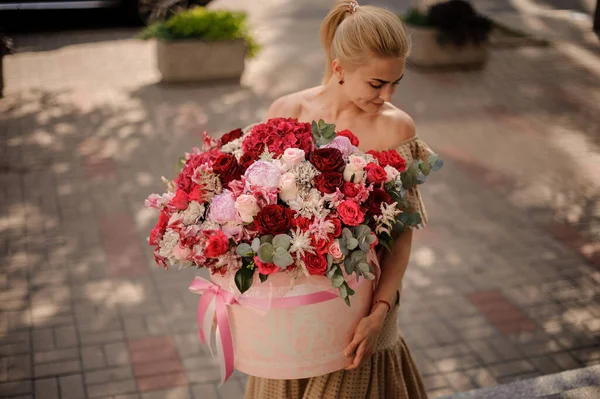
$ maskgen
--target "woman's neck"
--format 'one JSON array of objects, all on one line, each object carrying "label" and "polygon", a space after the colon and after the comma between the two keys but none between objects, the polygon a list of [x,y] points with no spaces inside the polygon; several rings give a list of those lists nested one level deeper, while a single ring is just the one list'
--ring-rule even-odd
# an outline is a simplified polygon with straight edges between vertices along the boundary
[{"label": "woman's neck", "polygon": [[340,119],[340,117],[355,116],[362,111],[345,95],[342,85],[332,77],[328,82],[323,85],[317,96],[322,102],[324,110],[331,115],[327,115],[334,120]]}]

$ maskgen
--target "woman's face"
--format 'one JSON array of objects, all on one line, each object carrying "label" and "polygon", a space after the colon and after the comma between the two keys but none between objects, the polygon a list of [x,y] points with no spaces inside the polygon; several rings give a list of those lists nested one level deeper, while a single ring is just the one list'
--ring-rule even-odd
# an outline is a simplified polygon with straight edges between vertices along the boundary
[{"label": "woman's face", "polygon": [[343,89],[346,94],[359,108],[368,113],[374,113],[378,112],[385,102],[391,101],[392,96],[404,73],[405,61],[400,58],[373,58],[371,62],[350,70],[344,68],[343,77],[344,82]]}]

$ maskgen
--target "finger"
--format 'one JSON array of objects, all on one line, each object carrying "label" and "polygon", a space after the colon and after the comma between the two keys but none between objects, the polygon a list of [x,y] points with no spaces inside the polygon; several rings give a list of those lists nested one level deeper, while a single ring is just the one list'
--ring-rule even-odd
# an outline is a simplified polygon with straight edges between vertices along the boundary
[{"label": "finger", "polygon": [[355,333],[353,339],[350,344],[348,344],[344,351],[345,356],[350,356],[354,353],[358,346],[365,338],[362,333]]},{"label": "finger", "polygon": [[366,341],[362,341],[351,364],[346,369],[346,370],[350,370],[355,369],[359,366],[364,358],[365,351],[366,345]]}]

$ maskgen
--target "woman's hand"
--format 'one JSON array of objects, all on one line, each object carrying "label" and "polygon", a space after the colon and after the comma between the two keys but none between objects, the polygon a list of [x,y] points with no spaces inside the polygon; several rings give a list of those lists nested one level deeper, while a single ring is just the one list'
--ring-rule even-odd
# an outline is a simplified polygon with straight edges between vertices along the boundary
[{"label": "woman's hand", "polygon": [[351,343],[345,348],[344,353],[346,357],[353,358],[351,364],[344,369],[349,370],[356,369],[364,359],[369,357],[374,353],[378,336],[382,328],[386,313],[387,308],[382,306],[377,306],[371,314],[361,319],[357,326]]}]

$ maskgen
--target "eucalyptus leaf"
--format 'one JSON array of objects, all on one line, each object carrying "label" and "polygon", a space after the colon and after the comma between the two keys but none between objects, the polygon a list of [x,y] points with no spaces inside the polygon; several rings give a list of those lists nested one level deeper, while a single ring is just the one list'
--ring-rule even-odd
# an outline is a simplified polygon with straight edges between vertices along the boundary
[{"label": "eucalyptus leaf", "polygon": [[342,286],[342,283],[343,285],[345,281],[343,276],[339,275],[335,275],[332,279],[332,285],[334,288],[338,288]]},{"label": "eucalyptus leaf", "polygon": [[326,272],[326,277],[331,280],[334,276],[336,274],[337,268],[338,267],[329,267]]},{"label": "eucalyptus leaf", "polygon": [[274,237],[272,243],[275,247],[279,248],[283,248],[284,250],[288,250],[291,244],[291,238],[289,235],[285,234],[279,234]]},{"label": "eucalyptus leaf", "polygon": [[283,269],[284,269],[293,264],[294,260],[292,256],[286,251],[282,252],[284,253],[275,253],[273,256],[273,263],[277,266]]},{"label": "eucalyptus leaf", "polygon": [[274,248],[272,244],[268,243],[263,243],[259,248],[258,252],[257,253],[259,260],[264,263],[273,263]]},{"label": "eucalyptus leaf", "polygon": [[348,296],[351,296],[355,294],[355,291],[350,287],[346,284],[345,284],[347,291]]},{"label": "eucalyptus leaf", "polygon": [[246,257],[251,256],[253,252],[251,246],[246,243],[241,243],[237,246],[236,251],[241,257]]},{"label": "eucalyptus leaf", "polygon": [[370,268],[369,264],[364,262],[360,262],[359,264],[358,262],[358,268],[361,272],[366,273],[370,272]]},{"label": "eucalyptus leaf", "polygon": [[362,251],[367,252],[371,249],[371,245],[366,241],[366,238],[362,238],[360,242],[359,247]]},{"label": "eucalyptus leaf", "polygon": [[376,242],[377,238],[375,235],[371,234],[369,234],[365,239],[365,240],[368,244],[372,244]]},{"label": "eucalyptus leaf", "polygon": [[346,240],[346,247],[350,250],[354,250],[358,245],[359,243],[357,239],[353,237]]},{"label": "eucalyptus leaf", "polygon": [[262,284],[263,283],[268,280],[268,275],[264,275],[260,273],[259,274],[259,278]]},{"label": "eucalyptus leaf", "polygon": [[354,266],[352,261],[350,258],[346,258],[344,261],[344,267],[346,274],[351,275],[354,271]]},{"label": "eucalyptus leaf", "polygon": [[345,298],[348,296],[348,288],[347,284],[342,284],[339,289],[339,293],[340,297]]},{"label": "eucalyptus leaf", "polygon": [[326,257],[327,261],[328,267],[331,267],[333,264],[333,259],[332,255],[328,253]]},{"label": "eucalyptus leaf", "polygon": [[424,184],[427,180],[427,176],[422,172],[420,170],[417,176],[417,184]]},{"label": "eucalyptus leaf", "polygon": [[261,242],[259,238],[258,237],[253,239],[252,244],[251,246],[253,251],[256,253],[258,252]]},{"label": "eucalyptus leaf", "polygon": [[373,280],[375,279],[375,275],[373,273],[369,272],[365,272],[364,275],[365,278],[369,280]]},{"label": "eucalyptus leaf", "polygon": [[264,243],[272,243],[273,239],[273,236],[271,235],[263,235],[265,236],[261,236],[260,239],[261,244]]}]

